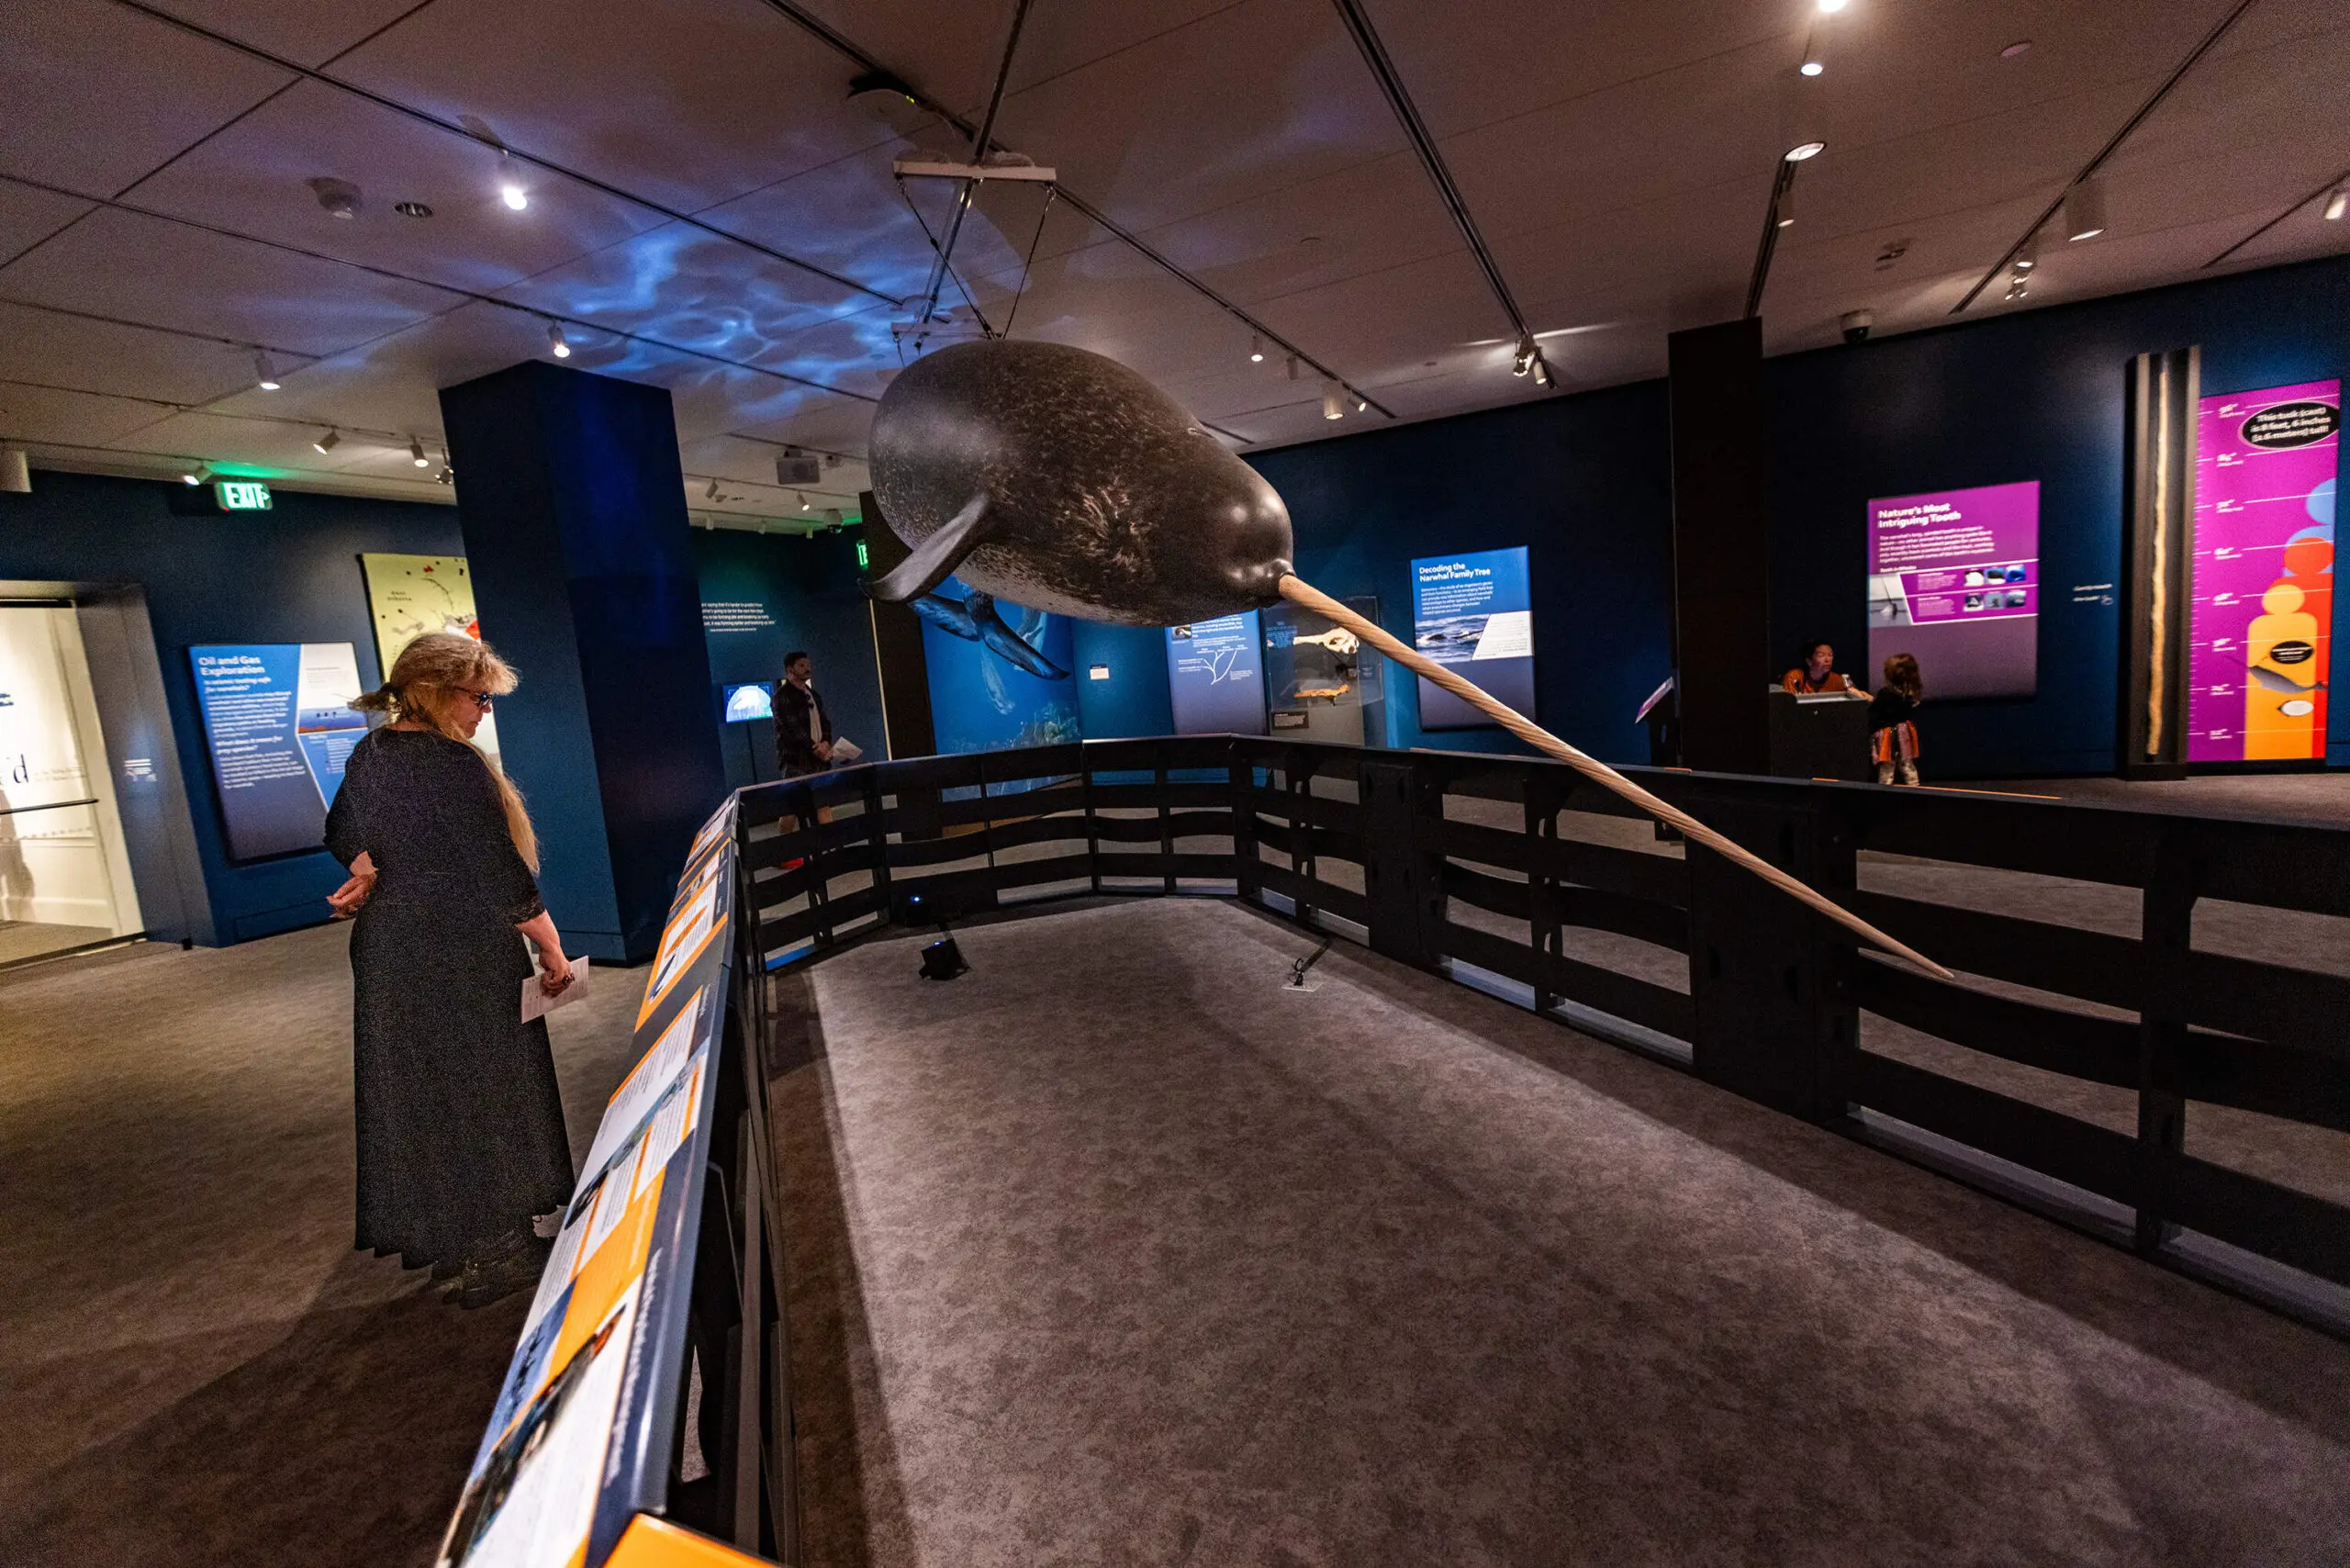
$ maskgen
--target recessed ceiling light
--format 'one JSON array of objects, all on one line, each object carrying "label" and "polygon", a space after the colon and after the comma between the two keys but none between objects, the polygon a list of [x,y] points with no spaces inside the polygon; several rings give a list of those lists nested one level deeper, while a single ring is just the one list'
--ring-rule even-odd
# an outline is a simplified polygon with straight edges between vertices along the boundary
[{"label": "recessed ceiling light", "polygon": [[1784,155],[1785,161],[1791,162],[1799,162],[1809,160],[1824,151],[1826,143],[1821,140],[1809,140],[1798,144],[1787,150]]},{"label": "recessed ceiling light", "polygon": [[2022,39],[2010,43],[1999,51],[1999,58],[2006,60],[2014,60],[2029,52],[2033,47],[2031,39]]},{"label": "recessed ceiling light", "polygon": [[409,450],[413,465],[420,468],[429,467],[431,465],[420,440],[412,437],[409,445]]},{"label": "recessed ceiling light", "polygon": [[528,205],[528,194],[524,187],[518,184],[509,182],[501,186],[500,198],[507,207],[515,211],[524,210]]},{"label": "recessed ceiling light", "polygon": [[314,450],[322,454],[328,454],[340,442],[341,438],[338,430],[329,429],[313,442]]},{"label": "recessed ceiling light", "polygon": [[404,201],[395,205],[394,211],[399,215],[417,219],[429,218],[433,216],[433,209],[427,204],[417,201]]},{"label": "recessed ceiling light", "polygon": [[1818,61],[1806,61],[1799,68],[1801,74],[1807,77],[1817,77],[1824,73],[1824,63]]}]

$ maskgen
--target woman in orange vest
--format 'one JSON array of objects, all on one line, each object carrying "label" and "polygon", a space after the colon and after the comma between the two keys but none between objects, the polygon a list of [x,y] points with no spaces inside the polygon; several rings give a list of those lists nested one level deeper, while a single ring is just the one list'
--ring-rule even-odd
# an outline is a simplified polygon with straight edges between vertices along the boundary
[{"label": "woman in orange vest", "polygon": [[1799,664],[1786,672],[1782,680],[1784,689],[1797,696],[1851,692],[1852,689],[1843,675],[1833,670],[1833,647],[1825,640],[1816,640],[1804,645]]}]

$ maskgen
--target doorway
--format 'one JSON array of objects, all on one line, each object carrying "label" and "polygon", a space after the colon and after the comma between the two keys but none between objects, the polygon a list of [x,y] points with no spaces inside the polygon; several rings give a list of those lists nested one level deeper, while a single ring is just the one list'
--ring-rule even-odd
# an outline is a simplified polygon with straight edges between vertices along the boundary
[{"label": "doorway", "polygon": [[0,602],[0,967],[140,935],[143,928],[78,620],[71,602]]}]

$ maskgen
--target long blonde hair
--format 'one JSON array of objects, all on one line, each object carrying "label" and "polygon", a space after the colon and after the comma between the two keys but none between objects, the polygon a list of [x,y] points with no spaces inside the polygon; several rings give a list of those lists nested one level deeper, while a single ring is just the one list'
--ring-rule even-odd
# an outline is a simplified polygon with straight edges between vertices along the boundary
[{"label": "long blonde hair", "polygon": [[[417,636],[399,655],[383,686],[351,701],[352,709],[391,712],[397,722],[419,723],[445,737],[471,746],[471,742],[444,723],[434,699],[456,689],[478,689],[497,696],[510,692],[518,683],[516,672],[486,644],[458,633],[433,633]],[[509,833],[523,861],[535,872],[540,866],[536,836],[521,794],[502,770],[490,767],[486,757],[482,759],[498,790]]]}]

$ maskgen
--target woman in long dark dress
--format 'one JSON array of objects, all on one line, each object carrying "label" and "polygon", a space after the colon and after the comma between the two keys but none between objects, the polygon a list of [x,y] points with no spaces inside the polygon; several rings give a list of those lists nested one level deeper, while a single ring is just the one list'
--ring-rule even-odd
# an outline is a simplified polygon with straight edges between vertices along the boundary
[{"label": "woman in long dark dress", "polygon": [[486,645],[463,636],[435,633],[408,644],[382,689],[353,706],[391,711],[396,722],[369,734],[353,749],[327,823],[327,846],[352,875],[332,900],[339,914],[357,913],[352,941],[358,1194],[356,1244],[460,1280],[453,1300],[475,1306],[534,1283],[546,1252],[532,1221],[563,1207],[574,1181],[545,1023],[520,1019],[521,985],[533,969],[525,936],[539,949],[542,987],[553,995],[571,983],[571,969],[536,886],[536,843],[519,795],[469,742],[494,698],[515,686],[514,673]]}]

